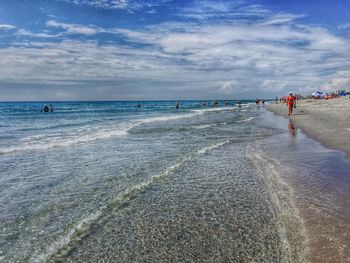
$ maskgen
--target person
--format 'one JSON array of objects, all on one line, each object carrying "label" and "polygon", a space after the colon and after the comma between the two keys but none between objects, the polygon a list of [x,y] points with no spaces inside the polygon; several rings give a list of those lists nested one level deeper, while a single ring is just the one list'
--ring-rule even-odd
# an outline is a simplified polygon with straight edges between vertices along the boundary
[{"label": "person", "polygon": [[53,112],[54,111],[53,106],[51,103],[49,106],[49,112]]},{"label": "person", "polygon": [[240,106],[241,108],[241,101],[239,101],[237,103],[239,108]]},{"label": "person", "polygon": [[291,92],[289,92],[289,94],[286,100],[286,101],[288,108],[288,116],[292,115],[293,111],[293,108],[296,108],[296,97],[292,95],[294,94]]},{"label": "person", "polygon": [[180,105],[179,101],[176,101],[176,109],[179,109]]},{"label": "person", "polygon": [[262,100],[262,104],[265,104],[265,100]]},{"label": "person", "polygon": [[278,97],[276,96],[275,101],[276,105],[278,102]]},{"label": "person", "polygon": [[138,102],[136,107],[139,108],[141,108],[141,104],[142,103]]},{"label": "person", "polygon": [[257,97],[256,99],[256,103],[257,105],[261,102],[260,101]]},{"label": "person", "polygon": [[214,105],[214,107],[218,107],[218,102],[219,101],[215,100]]},{"label": "person", "polygon": [[41,112],[45,111],[43,112],[49,112],[49,107],[45,104],[42,110],[41,111]]}]

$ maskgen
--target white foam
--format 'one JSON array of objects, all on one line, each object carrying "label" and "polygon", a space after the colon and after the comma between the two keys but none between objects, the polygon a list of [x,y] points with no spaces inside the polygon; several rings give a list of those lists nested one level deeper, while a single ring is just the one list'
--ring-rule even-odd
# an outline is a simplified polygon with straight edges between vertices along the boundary
[{"label": "white foam", "polygon": [[222,107],[218,108],[211,108],[195,109],[191,111],[201,113],[209,112],[213,112],[228,111],[236,110],[239,108],[235,107]]},{"label": "white foam", "polygon": [[91,131],[85,134],[77,132],[73,134],[67,135],[63,138],[60,134],[56,135],[46,136],[36,135],[38,136],[31,136],[23,139],[21,144],[12,146],[5,148],[0,149],[0,154],[5,154],[22,151],[37,150],[46,150],[51,148],[60,147],[65,147],[80,143],[91,142],[100,139],[107,139],[113,137],[120,136],[124,136],[128,134],[128,130],[135,126],[135,123],[127,123],[123,125],[114,126],[116,127],[105,130],[101,130]]},{"label": "white foam", "polygon": [[135,120],[115,125],[110,125],[107,127],[99,127],[94,129],[77,131],[75,133],[62,135],[61,134],[41,135],[43,134],[29,136],[21,139],[19,144],[10,146],[5,148],[0,148],[0,155],[17,152],[35,150],[45,150],[57,147],[65,147],[81,143],[91,142],[97,140],[115,137],[127,136],[130,130],[135,127],[146,123],[170,121],[186,118],[190,118],[198,115],[202,113],[187,113],[183,114],[175,114],[164,116],[150,117],[145,119]]},{"label": "white foam", "polygon": [[61,248],[68,244],[71,240],[74,234],[79,231],[83,230],[86,226],[90,224],[100,217],[102,212],[102,208],[100,210],[86,218],[82,219],[76,226],[68,230],[68,232],[59,239],[51,244],[50,245],[46,250],[46,253],[42,254],[34,253],[33,254],[29,260],[29,262],[37,263],[46,262],[53,255]]},{"label": "white foam", "polygon": [[197,155],[201,155],[206,153],[211,150],[218,148],[224,145],[229,143],[229,140],[228,140],[215,144],[205,147],[199,150]]},{"label": "white foam", "polygon": [[215,124],[209,124],[205,125],[207,124],[204,124],[200,125],[194,126],[195,129],[205,129],[213,126]]},{"label": "white foam", "polygon": [[249,122],[256,118],[257,117],[250,117],[245,119],[244,119],[241,121],[239,122]]}]

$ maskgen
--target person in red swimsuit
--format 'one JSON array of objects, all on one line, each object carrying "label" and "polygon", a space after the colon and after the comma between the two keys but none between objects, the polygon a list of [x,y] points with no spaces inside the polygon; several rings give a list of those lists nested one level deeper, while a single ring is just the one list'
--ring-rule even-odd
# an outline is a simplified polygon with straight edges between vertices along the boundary
[{"label": "person in red swimsuit", "polygon": [[288,110],[288,114],[289,116],[292,115],[293,111],[293,108],[297,107],[296,106],[296,97],[292,95],[294,94],[291,92],[289,92],[289,96],[287,98],[286,103],[287,101]]}]

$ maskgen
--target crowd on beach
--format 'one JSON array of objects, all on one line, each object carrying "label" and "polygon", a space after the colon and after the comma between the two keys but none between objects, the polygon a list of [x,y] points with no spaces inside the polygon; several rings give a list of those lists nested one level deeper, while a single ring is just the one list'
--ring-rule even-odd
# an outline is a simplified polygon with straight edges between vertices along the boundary
[{"label": "crowd on beach", "polygon": [[[350,92],[348,92],[344,90],[337,90],[339,91],[335,91],[327,93],[326,93],[319,91],[317,91],[311,94],[312,95],[303,96],[300,94],[294,94],[294,97],[297,99],[295,100],[308,99],[322,99],[326,100],[336,98],[345,96],[350,95]],[[276,103],[280,102],[285,103],[287,102],[288,96],[283,96],[279,98],[277,97],[276,96],[275,101]]]},{"label": "crowd on beach", "polygon": [[313,94],[309,97],[316,99],[326,99],[326,100],[345,96],[350,95],[350,92],[346,92],[345,90],[337,90],[339,91],[334,91],[330,93],[324,93],[319,91],[312,93]]},{"label": "crowd on beach", "polygon": [[279,98],[277,96],[275,99],[275,103],[282,103],[287,105],[288,107],[288,116],[292,115],[293,111],[296,107],[296,104],[298,100],[307,99],[318,99],[327,100],[342,97],[349,95],[350,95],[350,92],[346,92],[345,90],[337,90],[339,91],[334,91],[330,93],[324,93],[319,91],[315,92],[310,95],[306,96],[302,96],[301,94],[294,94],[291,92],[289,92],[288,96],[283,96]]}]

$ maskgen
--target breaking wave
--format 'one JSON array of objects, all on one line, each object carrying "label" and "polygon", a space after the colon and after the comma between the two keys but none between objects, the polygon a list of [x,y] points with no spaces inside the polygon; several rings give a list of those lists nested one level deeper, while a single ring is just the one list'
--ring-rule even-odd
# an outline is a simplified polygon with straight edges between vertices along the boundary
[{"label": "breaking wave", "polygon": [[190,118],[202,114],[200,111],[196,113],[188,113],[179,115],[175,115],[151,117],[144,119],[131,121],[114,125],[109,125],[106,127],[99,126],[89,130],[78,130],[77,132],[64,135],[60,133],[48,135],[35,135],[24,138],[15,145],[13,145],[6,147],[0,148],[0,155],[18,152],[36,150],[45,150],[58,147],[65,147],[81,143],[85,143],[103,139],[107,139],[115,137],[127,136],[131,129],[140,125],[155,122],[163,122],[186,118]]}]

